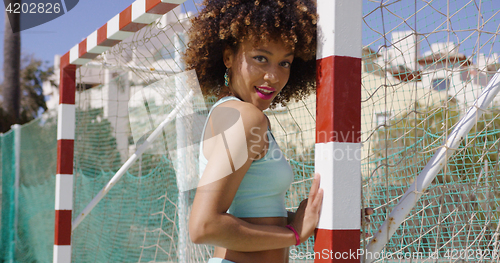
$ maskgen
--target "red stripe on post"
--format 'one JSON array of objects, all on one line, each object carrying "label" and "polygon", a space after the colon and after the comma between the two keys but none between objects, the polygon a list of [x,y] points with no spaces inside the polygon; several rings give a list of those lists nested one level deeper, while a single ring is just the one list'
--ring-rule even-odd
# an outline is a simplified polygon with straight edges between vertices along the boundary
[{"label": "red stripe on post", "polygon": [[69,62],[70,58],[70,52],[68,51],[67,53],[62,56],[61,55],[60,62],[60,69],[62,69],[66,67],[66,66],[70,64]]},{"label": "red stripe on post", "polygon": [[121,31],[132,32],[136,32],[147,25],[148,24],[136,23],[132,22],[131,17],[132,19],[132,6],[129,6],[119,14],[119,30]]},{"label": "red stripe on post", "polygon": [[107,39],[107,23],[105,24],[97,30],[97,44],[98,46],[102,46],[111,47],[122,41],[120,40]]},{"label": "red stripe on post", "polygon": [[81,56],[80,57],[80,58],[87,59],[93,59],[100,55],[101,54],[93,53],[86,53]]},{"label": "red stripe on post", "polygon": [[121,40],[107,39],[106,40],[102,42],[99,46],[101,46],[112,47],[120,42],[121,42]]},{"label": "red stripe on post", "polygon": [[80,58],[87,53],[87,39],[85,39],[79,43],[79,48],[78,57]]},{"label": "red stripe on post", "polygon": [[55,232],[54,245],[71,245],[71,226],[72,214],[72,210],[55,210]]},{"label": "red stripe on post", "polygon": [[131,23],[132,7],[133,6],[128,6],[128,7],[121,12],[120,11],[119,18],[119,30],[121,30],[130,23]]},{"label": "red stripe on post", "polygon": [[173,9],[179,5],[179,4],[162,3],[161,0],[146,0],[146,13],[155,14],[161,14],[161,15],[165,14]]},{"label": "red stripe on post", "polygon": [[358,250],[360,247],[360,230],[337,230],[315,229],[315,242],[314,246],[315,258],[314,263],[328,262],[328,263],[340,260],[343,262],[354,262],[359,263],[362,256],[358,256]]},{"label": "red stripe on post", "polygon": [[57,141],[57,174],[73,174],[74,147],[74,140],[61,139]]},{"label": "red stripe on post", "polygon": [[61,66],[60,68],[60,84],[59,88],[60,98],[59,103],[70,104],[75,104],[75,83],[76,65],[69,64],[69,56],[69,52],[61,58],[61,65],[63,62],[66,63],[64,60],[68,59],[66,66]]},{"label": "red stripe on post", "polygon": [[84,39],[83,41],[79,43],[79,51],[78,56],[79,58],[92,59],[98,56],[100,54],[92,53],[88,53],[87,50],[87,39]]},{"label": "red stripe on post", "polygon": [[134,23],[132,22],[122,28],[120,28],[121,31],[132,32],[136,32],[138,31],[147,25],[148,24]]},{"label": "red stripe on post", "polygon": [[361,58],[338,56],[332,56],[326,58],[317,60],[317,105],[322,105],[315,110],[317,115],[316,134],[316,143],[337,142],[345,142],[360,143],[361,127]]},{"label": "red stripe on post", "polygon": [[109,46],[111,45],[106,45],[107,37],[107,23],[106,23],[97,30],[97,45],[100,46]]}]

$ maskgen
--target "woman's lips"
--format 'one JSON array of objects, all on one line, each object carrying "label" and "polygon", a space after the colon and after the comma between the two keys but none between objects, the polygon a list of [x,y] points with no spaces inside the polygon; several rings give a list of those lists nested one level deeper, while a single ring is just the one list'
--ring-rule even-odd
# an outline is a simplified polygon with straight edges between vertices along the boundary
[{"label": "woman's lips", "polygon": [[[260,86],[262,87],[255,87],[256,92],[261,99],[266,100],[272,99],[273,96],[275,92],[276,91],[272,88],[268,87],[264,87]],[[267,91],[271,91],[271,93],[265,93],[259,89],[265,90]]]},{"label": "woman's lips", "polygon": [[271,87],[265,86],[259,86],[258,88],[273,92],[275,92],[275,89]]}]

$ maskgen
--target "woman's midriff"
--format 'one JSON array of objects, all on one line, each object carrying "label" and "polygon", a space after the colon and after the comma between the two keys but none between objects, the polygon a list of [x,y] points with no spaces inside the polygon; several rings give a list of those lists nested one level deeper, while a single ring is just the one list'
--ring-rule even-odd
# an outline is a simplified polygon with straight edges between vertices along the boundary
[{"label": "woman's midriff", "polygon": [[[244,252],[234,251],[219,247],[215,247],[214,257],[218,258],[222,258],[238,263],[253,263],[257,262],[262,263],[288,263],[288,248],[253,252]],[[240,218],[243,220],[250,223],[260,225],[269,225],[286,226],[287,219],[283,217],[269,217],[267,218]]]}]

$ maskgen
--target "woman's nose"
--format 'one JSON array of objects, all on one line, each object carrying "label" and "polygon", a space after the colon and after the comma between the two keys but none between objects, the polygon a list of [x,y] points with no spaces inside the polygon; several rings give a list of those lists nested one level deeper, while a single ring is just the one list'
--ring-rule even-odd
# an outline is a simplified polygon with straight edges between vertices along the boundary
[{"label": "woman's nose", "polygon": [[272,70],[268,70],[265,75],[264,78],[264,80],[269,81],[271,83],[275,83],[279,81],[279,79],[276,73]]}]

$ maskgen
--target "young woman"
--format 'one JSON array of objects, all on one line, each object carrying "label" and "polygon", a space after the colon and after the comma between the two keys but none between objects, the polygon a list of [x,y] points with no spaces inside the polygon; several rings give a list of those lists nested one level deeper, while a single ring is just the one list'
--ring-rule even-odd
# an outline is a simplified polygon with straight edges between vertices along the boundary
[{"label": "young woman", "polygon": [[214,256],[209,262],[235,262],[239,263],[256,262],[288,262],[288,247],[305,241],[311,236],[318,222],[323,193],[319,186],[319,175],[315,175],[308,198],[302,202],[295,214],[285,211],[285,194],[293,179],[293,172],[271,133],[269,120],[262,111],[269,107],[274,108],[278,103],[285,105],[292,100],[304,98],[315,90],[316,9],[314,0],[205,0],[203,9],[197,17],[193,19],[189,35],[190,42],[184,58],[188,69],[195,69],[204,95],[216,95],[219,99],[212,108],[204,130],[200,153],[200,171],[202,175],[190,215],[189,230],[192,242],[216,245]]}]

